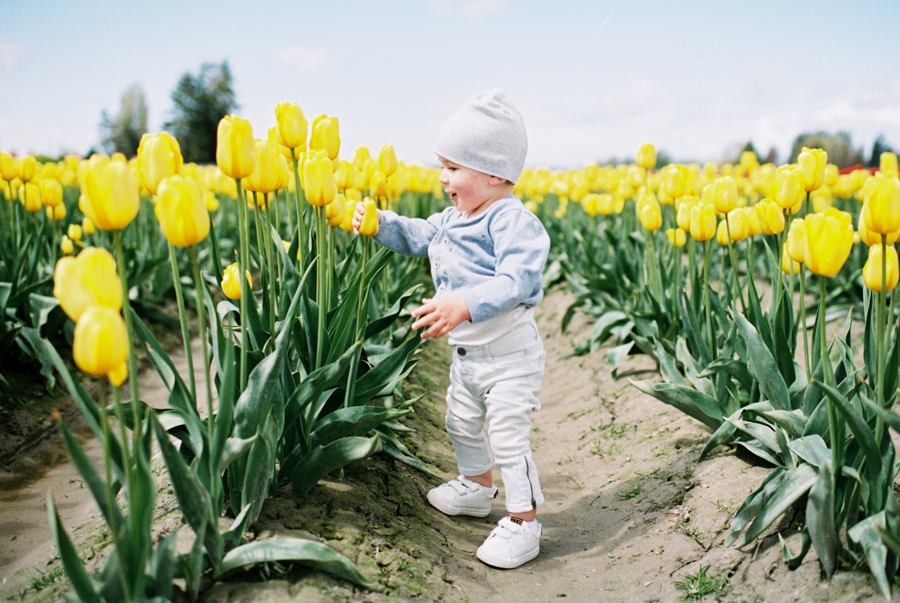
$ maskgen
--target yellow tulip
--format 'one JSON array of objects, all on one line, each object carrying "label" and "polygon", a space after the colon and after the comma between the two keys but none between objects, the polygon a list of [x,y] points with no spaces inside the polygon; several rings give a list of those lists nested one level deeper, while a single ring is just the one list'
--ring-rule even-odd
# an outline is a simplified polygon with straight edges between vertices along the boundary
[{"label": "yellow tulip", "polygon": [[[877,292],[881,292],[882,282],[882,260],[883,254],[882,247],[879,243],[878,245],[872,245],[869,249],[868,259],[863,269],[863,277],[865,285],[871,290]],[[887,246],[885,291],[891,291],[897,286],[900,275],[900,268],[898,268],[898,254],[896,248],[892,246]]]},{"label": "yellow tulip", "polygon": [[356,178],[354,165],[344,160],[340,160],[337,168],[334,172],[334,177],[336,186],[339,191],[344,191],[354,186]]},{"label": "yellow tulip", "polygon": [[662,223],[661,207],[655,199],[651,198],[648,202],[641,203],[639,207],[639,219],[643,227],[647,230],[652,232],[657,230],[661,227]]},{"label": "yellow tulip", "polygon": [[797,274],[801,268],[801,263],[792,260],[792,259],[787,251],[787,243],[783,244],[782,263],[782,272],[788,275]]},{"label": "yellow tulip", "polygon": [[863,188],[863,197],[864,205],[862,211],[865,221],[866,229],[876,234],[887,234],[900,229],[900,180],[896,177],[887,177],[879,171],[875,176],[867,180]]},{"label": "yellow tulip", "polygon": [[379,223],[377,213],[377,205],[372,199],[366,198],[363,202],[363,217],[360,224],[359,231],[361,235],[368,236],[373,236],[378,233]]},{"label": "yellow tulip", "polygon": [[175,175],[163,179],[159,184],[155,207],[155,213],[165,238],[177,247],[188,247],[206,239],[210,229],[209,214],[198,185],[192,178]]},{"label": "yellow tulip", "polygon": [[0,153],[0,178],[5,181],[10,182],[18,177],[18,160],[14,157],[6,153]]},{"label": "yellow tulip", "polygon": [[268,133],[268,139],[275,147],[284,158],[289,165],[291,163],[293,156],[291,148],[284,146],[281,141],[281,136],[278,130],[278,125],[269,128]]},{"label": "yellow tulip", "polygon": [[309,150],[322,150],[326,152],[329,159],[334,160],[338,156],[340,144],[338,117],[330,117],[324,114],[314,118],[312,126],[312,133],[309,140]]},{"label": "yellow tulip", "polygon": [[84,193],[80,206],[84,214],[92,221],[95,226],[108,231],[116,231],[125,228],[137,215],[140,203],[139,186],[134,174],[125,163],[111,162],[98,162],[89,167],[84,177],[85,185]]},{"label": "yellow tulip", "polygon": [[805,190],[803,186],[802,172],[798,169],[786,169],[776,174],[772,190],[772,196],[777,205],[783,209],[787,209],[799,206],[803,199]]},{"label": "yellow tulip", "polygon": [[18,161],[18,177],[23,183],[27,183],[35,178],[37,167],[37,163],[35,157],[29,154]]},{"label": "yellow tulip", "polygon": [[825,173],[825,168],[827,164],[827,153],[821,149],[809,149],[804,147],[798,156],[797,161],[802,177],[803,186],[805,191],[810,192],[818,189],[824,183]]},{"label": "yellow tulip", "polygon": [[[881,235],[868,230],[865,224],[865,205],[860,213],[857,225],[859,239],[868,246],[877,245],[881,245]],[[887,234],[886,239],[886,244],[891,245],[895,243],[900,237],[900,228],[899,230]]]},{"label": "yellow tulip", "polygon": [[119,311],[103,306],[93,306],[84,312],[77,322],[73,338],[73,357],[78,368],[89,375],[109,377],[115,386],[121,385],[127,373],[127,368],[123,374],[123,367],[126,363],[129,353],[128,336],[124,321]]},{"label": "yellow tulip", "polygon": [[747,207],[743,209],[747,224],[747,236],[752,237],[759,235],[762,231],[762,225],[757,211],[752,207]]},{"label": "yellow tulip", "polygon": [[82,226],[75,224],[69,224],[67,230],[67,235],[71,240],[76,241],[80,241],[82,237]]},{"label": "yellow tulip", "polygon": [[145,133],[141,139],[137,154],[137,166],[140,182],[151,195],[156,195],[158,185],[162,179],[179,173],[182,166],[183,160],[178,141],[167,132],[155,134]]},{"label": "yellow tulip", "polygon": [[606,216],[610,215],[614,212],[615,204],[615,197],[611,194],[605,193],[600,195],[597,203],[597,207],[600,214]]},{"label": "yellow tulip", "polygon": [[218,124],[217,135],[216,160],[218,167],[226,176],[236,179],[244,179],[253,172],[256,162],[255,145],[250,122],[235,115],[229,115],[222,118]]},{"label": "yellow tulip", "polygon": [[837,166],[833,164],[827,164],[825,168],[823,185],[833,188],[837,182],[839,177],[839,171]]},{"label": "yellow tulip", "polygon": [[37,212],[43,207],[42,196],[40,191],[40,187],[36,184],[29,182],[23,185],[25,204],[25,208],[28,212],[33,213]]},{"label": "yellow tulip", "polygon": [[670,241],[670,243],[676,247],[681,247],[685,245],[686,241],[686,233],[683,229],[679,228],[675,228],[671,229],[667,229],[666,233]]},{"label": "yellow tulip", "polygon": [[644,169],[652,169],[656,164],[657,157],[655,149],[653,145],[649,143],[644,143],[639,149],[636,158],[637,165]]},{"label": "yellow tulip", "polygon": [[750,171],[758,167],[758,158],[755,152],[750,150],[746,151],[743,151],[740,156],[739,162],[742,168],[746,171]]},{"label": "yellow tulip", "polygon": [[58,180],[45,178],[40,181],[40,187],[43,204],[50,207],[57,207],[63,203],[63,191],[62,186]]},{"label": "yellow tulip", "polygon": [[[238,263],[233,263],[225,269],[221,285],[224,295],[230,299],[237,300],[241,300],[241,286]],[[248,282],[248,288],[252,290],[252,280],[249,271],[244,271]]]},{"label": "yellow tulip", "polygon": [[72,254],[74,250],[74,243],[67,235],[63,235],[61,239],[60,248],[63,254],[68,255]]},{"label": "yellow tulip", "polygon": [[61,309],[75,322],[89,307],[100,305],[112,308],[117,311],[121,310],[123,298],[122,286],[116,271],[116,262],[112,255],[104,248],[86,247],[75,257],[60,258],[55,267],[53,296],[60,302]]},{"label": "yellow tulip", "polygon": [[745,239],[749,236],[750,232],[749,220],[746,208],[740,207],[734,209],[725,216],[730,230],[732,242],[739,242]]},{"label": "yellow tulip", "polygon": [[806,256],[806,247],[807,243],[806,236],[806,222],[801,218],[792,220],[786,241],[786,247],[788,255],[796,262],[801,264],[805,262]]},{"label": "yellow tulip", "polygon": [[371,195],[376,199],[383,199],[387,197],[387,183],[385,174],[379,170],[373,174],[368,186]]},{"label": "yellow tulip", "polygon": [[398,164],[395,151],[392,145],[384,145],[379,152],[378,165],[380,171],[384,174],[386,178],[390,178],[397,170]]},{"label": "yellow tulip", "polygon": [[677,205],[676,216],[676,222],[679,228],[687,232],[690,231],[691,210],[693,206],[697,204],[697,199],[693,196],[685,196],[679,198]]},{"label": "yellow tulip", "polygon": [[353,215],[357,201],[351,198],[347,198],[344,202],[344,207],[343,220],[340,225],[341,229],[346,232],[352,232],[353,228],[352,222],[353,218]]},{"label": "yellow tulip", "polygon": [[686,194],[685,189],[687,185],[689,176],[686,166],[674,165],[667,170],[663,186],[665,193],[674,199],[678,198]]},{"label": "yellow tulip", "polygon": [[66,206],[62,204],[55,206],[46,206],[46,210],[48,218],[53,220],[59,222],[65,219],[67,213]]},{"label": "yellow tulip", "polygon": [[337,227],[342,224],[345,218],[345,201],[342,195],[338,194],[332,202],[326,208],[326,217],[332,227]]},{"label": "yellow tulip", "polygon": [[83,234],[88,235],[93,235],[95,231],[94,224],[89,218],[85,217],[82,220],[82,228]]},{"label": "yellow tulip", "polygon": [[768,235],[780,234],[785,229],[785,217],[783,212],[779,206],[773,201],[767,198],[762,200],[755,205],[755,210],[758,216],[761,232]]},{"label": "yellow tulip", "polygon": [[252,173],[243,181],[244,189],[259,193],[270,193],[285,187],[289,179],[290,173],[286,159],[279,151],[275,143],[269,140],[256,140],[255,145],[256,161]]},{"label": "yellow tulip", "polygon": [[307,201],[312,205],[318,207],[324,207],[331,203],[337,194],[337,190],[333,174],[333,164],[325,152],[318,152],[311,156],[307,155],[303,168],[304,179],[303,184],[306,194]]},{"label": "yellow tulip", "polygon": [[734,180],[731,176],[725,176],[716,180],[713,184],[713,199],[717,213],[727,214],[737,207],[738,197],[736,184]]},{"label": "yellow tulip", "polygon": [[305,150],[307,141],[308,129],[308,122],[299,104],[292,102],[283,102],[276,105],[275,109],[277,128],[281,139],[281,143],[286,147],[293,149]]},{"label": "yellow tulip", "polygon": [[884,176],[898,178],[898,159],[895,153],[889,151],[887,152],[883,152],[880,156],[880,165],[879,170]]},{"label": "yellow tulip", "polygon": [[853,242],[853,233],[852,216],[848,213],[832,208],[826,209],[825,213],[809,215],[806,219],[806,248],[805,263],[810,270],[816,274],[827,277],[834,276],[841,268],[849,255]]},{"label": "yellow tulip", "polygon": [[219,209],[220,204],[218,199],[215,194],[211,191],[206,191],[204,194],[204,202],[208,212],[213,212]]},{"label": "yellow tulip", "polygon": [[701,203],[691,208],[691,214],[690,233],[693,239],[699,241],[706,241],[712,239],[716,234],[716,213],[715,208],[712,204]]}]

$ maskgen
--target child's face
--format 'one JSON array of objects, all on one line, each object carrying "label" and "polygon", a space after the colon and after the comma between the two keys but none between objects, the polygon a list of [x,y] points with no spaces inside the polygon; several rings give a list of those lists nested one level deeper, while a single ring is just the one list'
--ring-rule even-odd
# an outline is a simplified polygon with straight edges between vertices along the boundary
[{"label": "child's face", "polygon": [[443,169],[439,181],[444,185],[444,189],[459,212],[479,213],[485,209],[494,201],[506,195],[506,191],[500,191],[500,184],[506,183],[503,179],[457,164],[439,156]]}]

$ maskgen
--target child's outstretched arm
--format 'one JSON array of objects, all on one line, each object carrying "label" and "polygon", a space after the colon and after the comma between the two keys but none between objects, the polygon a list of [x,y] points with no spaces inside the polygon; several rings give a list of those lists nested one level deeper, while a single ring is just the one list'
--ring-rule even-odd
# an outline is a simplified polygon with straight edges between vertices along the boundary
[{"label": "child's outstretched arm", "polygon": [[420,318],[411,325],[414,330],[427,325],[431,325],[421,336],[422,338],[441,337],[451,331],[462,322],[472,319],[468,308],[462,297],[450,297],[435,300],[427,298],[422,299],[422,305],[411,312],[412,316]]}]

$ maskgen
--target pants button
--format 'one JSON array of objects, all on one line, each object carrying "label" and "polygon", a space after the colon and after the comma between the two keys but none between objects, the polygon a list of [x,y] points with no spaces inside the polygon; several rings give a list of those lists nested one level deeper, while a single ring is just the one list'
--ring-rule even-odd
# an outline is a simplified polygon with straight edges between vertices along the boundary
[{"label": "pants button", "polygon": [[457,349],[457,352],[459,356],[465,356],[466,354],[466,349],[461,347]]}]

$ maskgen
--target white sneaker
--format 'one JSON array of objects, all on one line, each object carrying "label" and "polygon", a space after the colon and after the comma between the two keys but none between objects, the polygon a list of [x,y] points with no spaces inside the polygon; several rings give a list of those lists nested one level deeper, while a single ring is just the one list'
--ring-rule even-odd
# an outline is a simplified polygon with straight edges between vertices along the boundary
[{"label": "white sneaker", "polygon": [[507,516],[502,518],[485,541],[476,551],[476,557],[488,565],[505,569],[515,568],[535,558],[539,553],[539,543],[540,535],[521,523],[521,521]]},{"label": "white sneaker", "polygon": [[491,511],[493,500],[499,492],[495,486],[492,491],[461,475],[457,478],[430,490],[427,494],[427,499],[431,505],[447,515],[464,515],[478,517],[486,517]]}]

